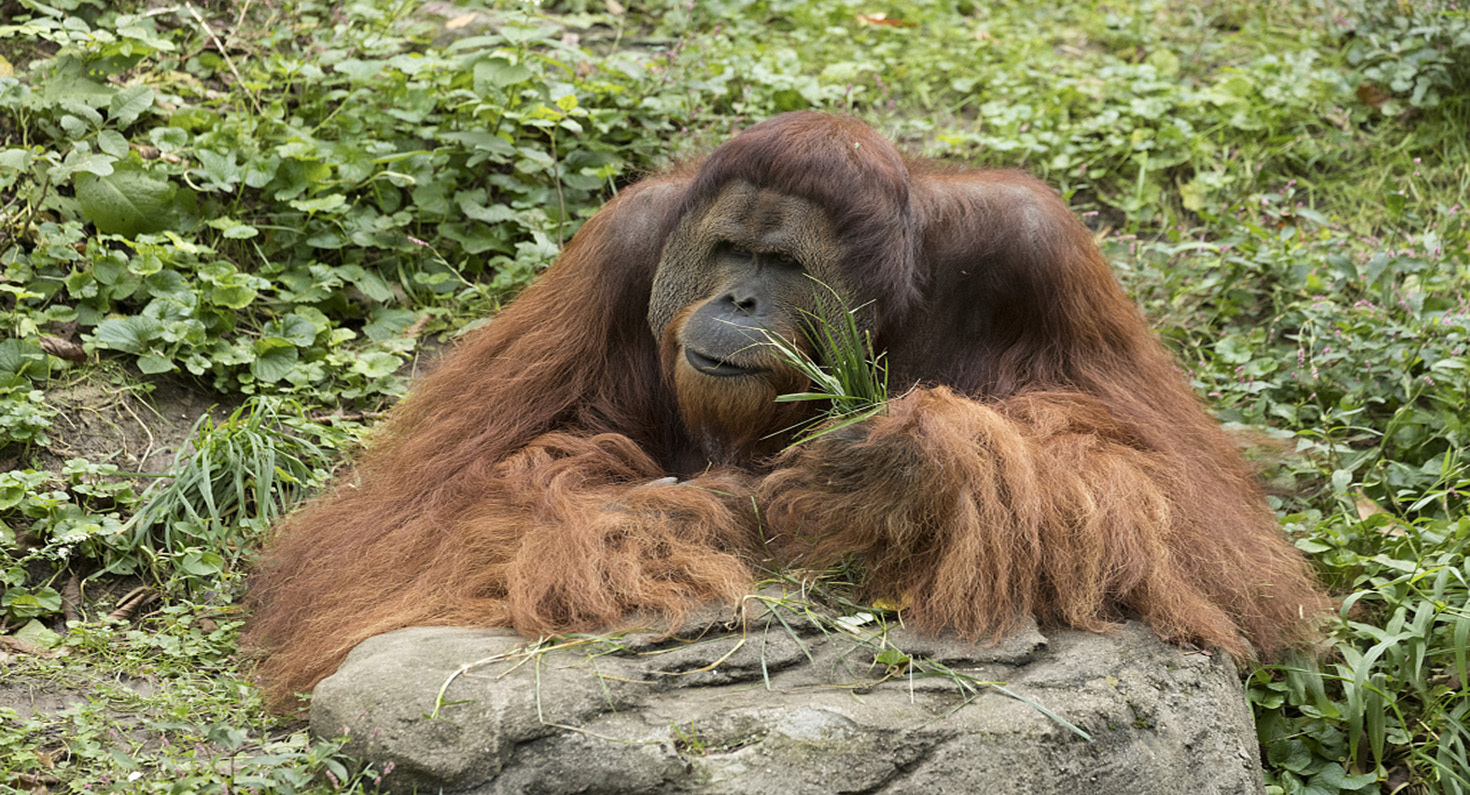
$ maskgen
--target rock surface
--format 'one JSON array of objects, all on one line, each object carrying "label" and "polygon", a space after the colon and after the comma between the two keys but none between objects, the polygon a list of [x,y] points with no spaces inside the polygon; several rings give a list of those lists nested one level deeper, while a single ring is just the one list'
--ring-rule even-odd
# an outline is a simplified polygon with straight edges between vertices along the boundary
[{"label": "rock surface", "polygon": [[320,737],[351,736],[347,752],[388,772],[383,784],[394,792],[499,793],[965,793],[982,792],[1152,795],[1156,793],[1260,793],[1263,789],[1253,726],[1233,665],[1227,658],[1169,647],[1142,624],[1127,622],[1113,635],[1027,629],[991,646],[923,638],[873,620],[848,633],[777,598],[761,597],[761,610],[743,632],[712,634],[697,640],[660,640],[648,635],[623,637],[619,643],[573,639],[538,649],[507,629],[412,628],[369,639],[352,652],[339,671],[320,684],[313,698],[312,729]]}]

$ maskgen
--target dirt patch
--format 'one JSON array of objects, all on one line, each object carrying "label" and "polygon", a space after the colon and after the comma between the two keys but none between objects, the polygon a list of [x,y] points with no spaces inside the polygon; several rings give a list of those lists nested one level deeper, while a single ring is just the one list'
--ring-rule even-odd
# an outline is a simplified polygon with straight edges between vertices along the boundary
[{"label": "dirt patch", "polygon": [[149,678],[92,672],[80,666],[72,666],[64,673],[58,673],[54,679],[33,677],[22,680],[7,678],[0,679],[0,709],[12,708],[21,719],[32,715],[53,716],[65,709],[89,704],[100,690],[114,697],[120,695],[128,700],[151,698],[156,690],[156,682]]},{"label": "dirt patch", "polygon": [[59,412],[48,431],[50,443],[40,459],[49,468],[58,469],[65,459],[82,458],[99,463],[111,463],[124,471],[159,473],[170,467],[177,452],[188,442],[191,430],[201,416],[208,414],[217,422],[223,420],[239,404],[237,400],[194,390],[173,381],[156,382],[151,394],[95,381],[85,382],[47,390],[47,401]]}]

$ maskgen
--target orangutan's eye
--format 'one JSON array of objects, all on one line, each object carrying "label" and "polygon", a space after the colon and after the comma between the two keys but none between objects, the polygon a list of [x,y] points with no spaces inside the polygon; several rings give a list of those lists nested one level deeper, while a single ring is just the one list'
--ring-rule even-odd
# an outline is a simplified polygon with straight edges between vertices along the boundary
[{"label": "orangutan's eye", "polygon": [[802,267],[802,263],[797,258],[786,252],[774,252],[771,256],[779,264],[786,267],[798,268]]}]

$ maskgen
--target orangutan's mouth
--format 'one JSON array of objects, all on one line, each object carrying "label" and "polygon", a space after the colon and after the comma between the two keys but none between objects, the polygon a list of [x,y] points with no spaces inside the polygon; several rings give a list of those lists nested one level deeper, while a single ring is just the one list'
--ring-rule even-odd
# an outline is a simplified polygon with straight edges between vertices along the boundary
[{"label": "orangutan's mouth", "polygon": [[701,353],[691,348],[685,348],[685,360],[699,373],[714,377],[733,377],[757,374],[764,371],[760,369],[742,367]]}]

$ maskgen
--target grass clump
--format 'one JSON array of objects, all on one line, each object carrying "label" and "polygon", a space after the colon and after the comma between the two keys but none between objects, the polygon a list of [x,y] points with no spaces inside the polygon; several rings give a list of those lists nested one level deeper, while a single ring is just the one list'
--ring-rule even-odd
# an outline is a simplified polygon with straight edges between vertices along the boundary
[{"label": "grass clump", "polygon": [[308,420],[296,409],[295,413],[284,412],[275,401],[253,397],[218,424],[207,414],[201,416],[190,431],[191,445],[178,453],[166,477],[156,481],[140,497],[134,514],[117,532],[114,544],[128,554],[193,556],[184,568],[192,574],[206,574],[210,568],[236,564],[249,548],[250,541],[324,480],[350,440],[349,434]]},{"label": "grass clump", "polygon": [[885,354],[875,352],[871,333],[858,322],[858,314],[866,305],[852,308],[834,288],[813,279],[825,293],[818,293],[819,311],[803,313],[801,331],[815,354],[776,334],[766,333],[766,343],[779,359],[808,379],[812,387],[812,391],[784,394],[777,397],[776,402],[826,401],[830,406],[805,424],[792,443],[800,444],[864,420],[883,412],[889,399],[887,369],[883,361]]}]

